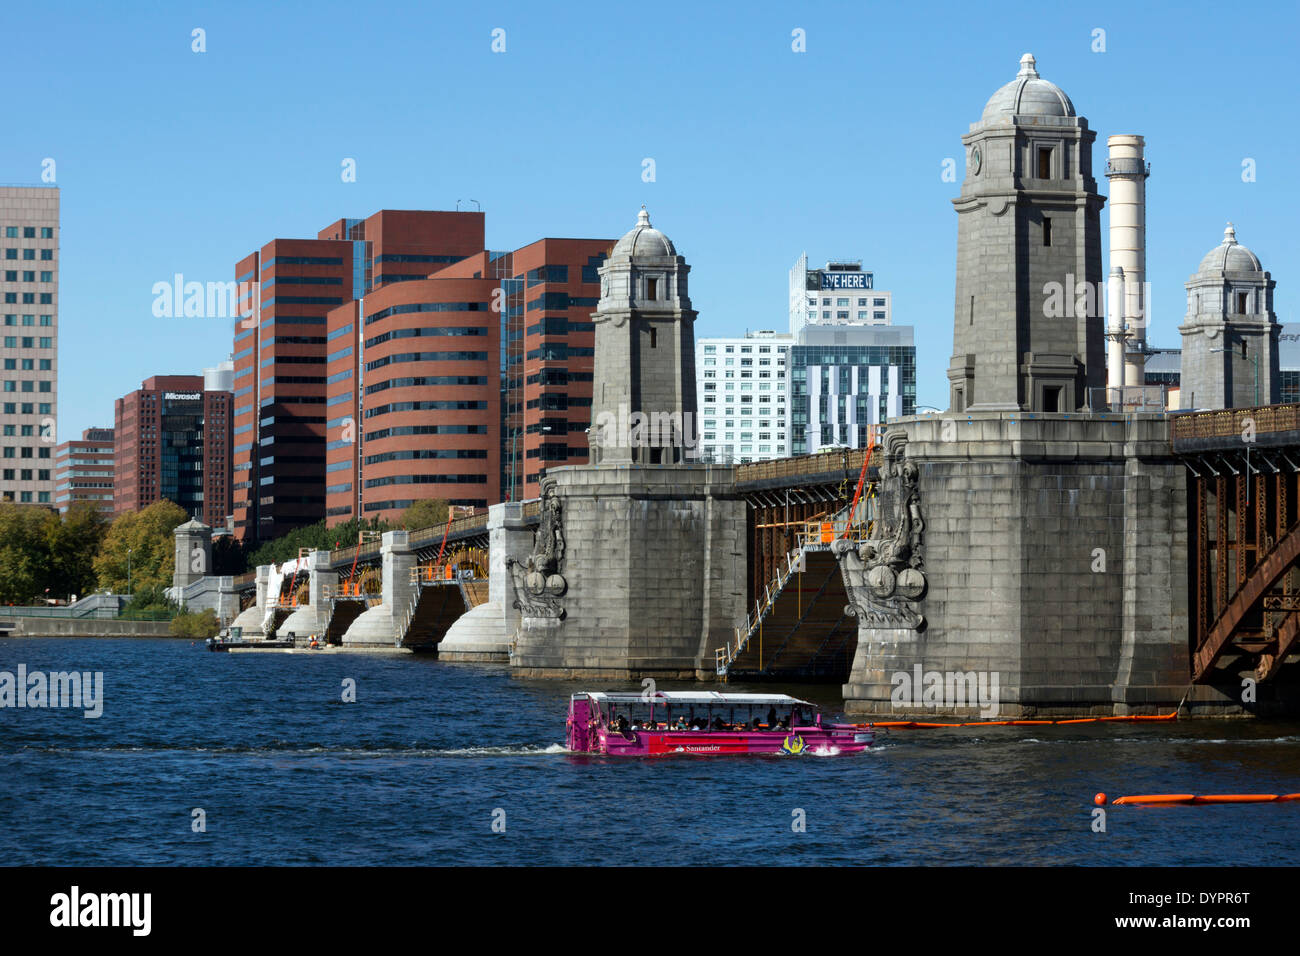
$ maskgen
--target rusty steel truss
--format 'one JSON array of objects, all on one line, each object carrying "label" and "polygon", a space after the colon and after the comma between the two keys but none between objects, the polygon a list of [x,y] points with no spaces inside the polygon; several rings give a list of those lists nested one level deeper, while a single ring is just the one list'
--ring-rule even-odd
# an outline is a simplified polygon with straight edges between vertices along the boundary
[{"label": "rusty steel truss", "polygon": [[[1193,602],[1190,608],[1193,680],[1208,684],[1224,672],[1237,673],[1252,666],[1255,679],[1263,681],[1276,677],[1289,654],[1300,651],[1297,637],[1300,629],[1300,469],[1296,464],[1300,454],[1295,447],[1254,447],[1248,442],[1235,442],[1226,449],[1203,449],[1183,457],[1189,470],[1188,480]],[[1220,426],[1227,431],[1238,426],[1239,409]]]}]

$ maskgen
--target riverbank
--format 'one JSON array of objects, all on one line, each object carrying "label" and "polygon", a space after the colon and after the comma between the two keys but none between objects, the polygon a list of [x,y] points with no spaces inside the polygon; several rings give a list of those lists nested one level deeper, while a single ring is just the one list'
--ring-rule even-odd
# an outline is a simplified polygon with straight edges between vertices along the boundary
[{"label": "riverbank", "polygon": [[[17,617],[10,619],[17,626],[8,636],[19,638],[24,637],[41,638],[58,637],[81,638],[172,638],[169,621],[137,621],[118,619],[35,617]],[[0,608],[0,619],[5,616]],[[193,640],[179,637],[176,640]]]}]

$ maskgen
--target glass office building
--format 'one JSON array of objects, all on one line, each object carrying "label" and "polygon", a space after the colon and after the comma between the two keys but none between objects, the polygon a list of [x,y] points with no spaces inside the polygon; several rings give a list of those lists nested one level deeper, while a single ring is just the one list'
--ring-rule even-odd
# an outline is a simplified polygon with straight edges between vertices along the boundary
[{"label": "glass office building", "polygon": [[865,447],[868,441],[867,426],[915,413],[916,367],[913,328],[906,326],[828,327],[809,324],[801,330],[789,352],[790,401],[787,431],[792,455],[810,454],[830,446]]}]

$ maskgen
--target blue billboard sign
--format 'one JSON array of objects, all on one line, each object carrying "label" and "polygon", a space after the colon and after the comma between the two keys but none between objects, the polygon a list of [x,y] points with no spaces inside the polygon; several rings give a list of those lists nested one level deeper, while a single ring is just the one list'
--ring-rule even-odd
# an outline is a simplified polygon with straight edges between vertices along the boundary
[{"label": "blue billboard sign", "polygon": [[872,290],[872,272],[837,272],[825,271],[820,273],[821,277],[821,289],[825,291],[836,290]]}]

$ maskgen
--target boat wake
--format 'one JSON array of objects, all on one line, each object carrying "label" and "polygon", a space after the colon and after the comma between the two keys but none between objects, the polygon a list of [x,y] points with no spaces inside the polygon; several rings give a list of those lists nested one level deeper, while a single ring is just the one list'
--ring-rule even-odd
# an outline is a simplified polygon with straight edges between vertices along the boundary
[{"label": "boat wake", "polygon": [[299,746],[279,745],[243,747],[233,746],[198,747],[115,745],[99,747],[63,747],[42,745],[18,748],[16,753],[85,754],[105,754],[170,753],[203,756],[309,757],[330,756],[352,758],[383,757],[452,757],[537,756],[569,753],[563,745],[554,743],[547,745],[490,746],[442,749],[423,747],[395,747],[389,746],[369,748],[346,747],[340,748],[317,745]]}]

